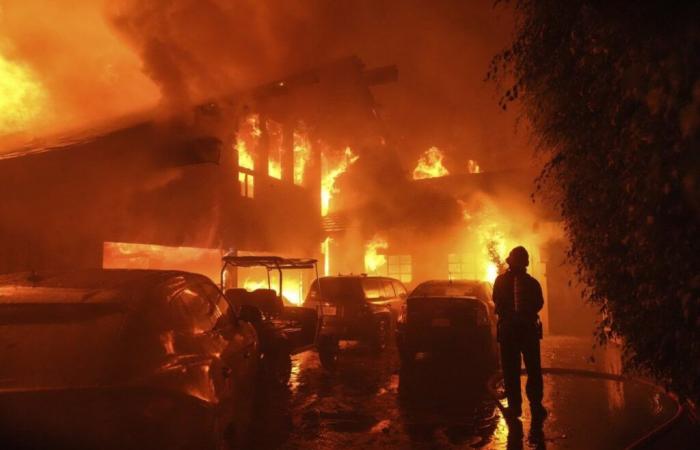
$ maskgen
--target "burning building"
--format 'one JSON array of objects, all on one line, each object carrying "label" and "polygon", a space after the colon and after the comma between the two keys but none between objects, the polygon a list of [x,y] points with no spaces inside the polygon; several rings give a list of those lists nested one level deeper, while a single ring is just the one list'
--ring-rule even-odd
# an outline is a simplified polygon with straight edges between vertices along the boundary
[{"label": "burning building", "polygon": [[[396,79],[395,67],[367,70],[358,58],[350,57],[227,97],[204,102],[191,109],[153,113],[132,117],[84,132],[37,142],[2,156],[0,160],[0,177],[4,193],[0,208],[3,220],[0,226],[0,272],[62,268],[93,267],[176,268],[202,272],[217,280],[221,253],[229,250],[311,256],[318,256],[324,237],[321,219],[331,206],[336,177],[357,158],[351,149],[381,140],[370,87]],[[290,301],[300,302],[307,279],[285,277],[292,285],[286,295]],[[263,274],[239,274],[238,283],[252,287],[263,281]]]}]

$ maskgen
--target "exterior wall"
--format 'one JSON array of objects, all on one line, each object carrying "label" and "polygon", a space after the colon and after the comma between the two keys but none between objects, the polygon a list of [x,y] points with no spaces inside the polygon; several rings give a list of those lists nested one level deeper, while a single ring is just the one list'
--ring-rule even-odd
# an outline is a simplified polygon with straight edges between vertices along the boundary
[{"label": "exterior wall", "polygon": [[0,272],[54,268],[101,267],[103,242],[120,242],[221,249],[241,248],[265,251],[283,251],[293,248],[316,253],[321,240],[317,192],[259,175],[256,197],[249,199],[240,197],[237,166],[231,160],[231,143],[221,143],[222,154],[218,164],[191,157],[198,153],[197,144],[189,134],[144,123],[63,147],[0,160],[0,185],[3,193],[0,200]]}]

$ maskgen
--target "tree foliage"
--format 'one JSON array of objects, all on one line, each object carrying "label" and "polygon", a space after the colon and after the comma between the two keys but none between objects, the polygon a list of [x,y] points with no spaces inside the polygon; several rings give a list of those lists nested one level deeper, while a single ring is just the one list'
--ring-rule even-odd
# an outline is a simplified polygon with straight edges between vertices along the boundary
[{"label": "tree foliage", "polygon": [[549,162],[540,177],[540,185],[553,190],[570,239],[570,257],[575,261],[580,277],[588,287],[584,297],[600,307],[603,319],[598,330],[600,339],[621,336],[634,367],[696,400],[700,397],[700,345],[698,333],[700,322],[700,146],[700,7],[696,2],[559,0],[513,0],[518,19],[512,45],[494,58],[489,73],[490,79],[509,84],[501,105],[518,100]]}]

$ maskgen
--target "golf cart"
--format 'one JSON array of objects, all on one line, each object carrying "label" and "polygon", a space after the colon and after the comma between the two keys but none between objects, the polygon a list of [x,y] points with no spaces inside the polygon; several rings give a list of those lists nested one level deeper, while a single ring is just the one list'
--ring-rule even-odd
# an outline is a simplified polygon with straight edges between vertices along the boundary
[{"label": "golf cart", "polygon": [[[291,356],[314,348],[318,338],[320,316],[315,308],[285,305],[282,294],[284,270],[313,269],[318,279],[317,261],[313,259],[284,258],[277,256],[238,256],[234,254],[228,254],[222,257],[223,265],[221,271],[221,288],[230,303],[236,308],[243,319],[253,324],[259,336],[262,372],[265,376],[276,383],[287,385],[291,372]],[[246,268],[257,267],[265,268],[267,272],[267,289],[258,289],[251,291],[233,286],[229,286],[227,282],[232,279],[229,271],[240,267]],[[272,287],[271,272],[278,272],[279,283],[277,292]]]}]

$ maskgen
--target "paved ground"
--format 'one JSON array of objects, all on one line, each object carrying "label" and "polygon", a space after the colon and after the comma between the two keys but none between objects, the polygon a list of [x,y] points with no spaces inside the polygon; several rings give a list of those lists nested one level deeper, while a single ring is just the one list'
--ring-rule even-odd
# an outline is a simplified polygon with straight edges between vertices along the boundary
[{"label": "paved ground", "polygon": [[[257,435],[256,448],[303,448],[320,449],[343,448],[461,448],[508,449],[527,448],[570,449],[622,449],[646,431],[672,415],[675,405],[646,384],[624,383],[565,375],[545,375],[545,404],[551,415],[542,427],[532,427],[527,411],[520,426],[507,426],[495,404],[486,393],[483,377],[475,376],[475,367],[468,361],[433,366],[425,365],[411,376],[401,373],[394,348],[379,357],[359,347],[344,349],[338,370],[331,374],[321,368],[316,354],[309,352],[294,357],[292,379],[288,388],[265,394],[256,413]],[[619,358],[612,352],[597,352],[593,360],[590,342],[580,338],[548,337],[543,342],[543,365],[613,372],[620,369]]]}]

